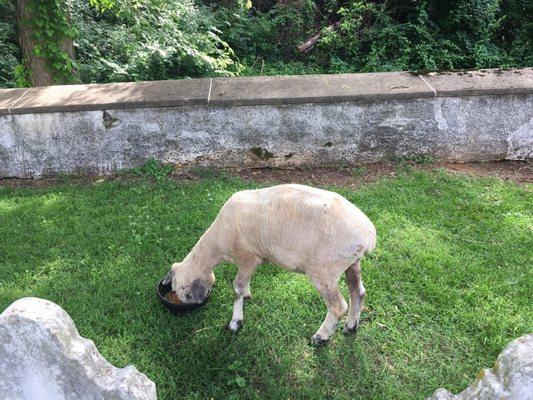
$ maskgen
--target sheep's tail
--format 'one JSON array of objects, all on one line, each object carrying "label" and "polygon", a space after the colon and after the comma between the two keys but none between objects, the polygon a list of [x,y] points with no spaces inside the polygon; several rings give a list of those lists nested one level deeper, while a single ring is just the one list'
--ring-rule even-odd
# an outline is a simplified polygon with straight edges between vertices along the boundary
[{"label": "sheep's tail", "polygon": [[373,251],[375,249],[377,240],[377,233],[374,225],[373,225],[369,220],[370,224],[367,235],[365,235],[365,249],[364,253],[369,253]]}]

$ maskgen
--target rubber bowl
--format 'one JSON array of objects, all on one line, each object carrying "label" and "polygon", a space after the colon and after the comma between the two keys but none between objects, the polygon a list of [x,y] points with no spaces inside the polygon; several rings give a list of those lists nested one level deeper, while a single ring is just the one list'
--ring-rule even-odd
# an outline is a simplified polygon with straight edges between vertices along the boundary
[{"label": "rubber bowl", "polygon": [[200,307],[205,304],[208,300],[212,291],[210,289],[205,299],[202,303],[182,303],[176,304],[164,298],[165,295],[172,290],[170,281],[167,285],[163,285],[163,277],[159,282],[156,288],[157,296],[159,300],[166,309],[172,313],[176,315],[186,312],[194,310]]}]

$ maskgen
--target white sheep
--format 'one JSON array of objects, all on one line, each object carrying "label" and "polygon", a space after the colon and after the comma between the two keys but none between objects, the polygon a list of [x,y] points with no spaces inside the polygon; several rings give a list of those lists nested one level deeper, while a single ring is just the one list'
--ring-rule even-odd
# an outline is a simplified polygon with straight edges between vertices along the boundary
[{"label": "white sheep", "polygon": [[376,229],[365,214],[339,194],[302,185],[288,184],[263,189],[238,191],[224,204],[215,220],[182,262],[173,264],[171,270],[165,278],[164,283],[172,282],[172,287],[181,301],[186,303],[203,302],[215,280],[213,269],[223,261],[237,264],[238,271],[234,281],[235,296],[233,314],[229,327],[233,331],[239,330],[243,320],[243,300],[250,297],[250,279],[256,268],[267,261],[290,271],[305,273],[322,296],[327,306],[327,316],[319,329],[312,338],[313,344],[322,344],[328,340],[348,307],[338,287],[340,276],[344,271],[349,288],[350,304],[344,333],[356,332],[365,292],[360,273],[360,260],[365,253],[374,249],[376,242]]}]

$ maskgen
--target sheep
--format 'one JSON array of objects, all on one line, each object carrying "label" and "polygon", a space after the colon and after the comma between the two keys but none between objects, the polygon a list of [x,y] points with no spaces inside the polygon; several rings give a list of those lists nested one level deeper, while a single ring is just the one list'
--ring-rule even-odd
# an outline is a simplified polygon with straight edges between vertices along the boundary
[{"label": "sheep", "polygon": [[[321,326],[311,339],[313,344],[319,345],[328,341],[335,330],[341,317],[348,311],[344,332],[348,334],[356,331],[365,294],[365,289],[361,278],[360,261],[364,254],[373,250],[376,244],[376,229],[366,215],[346,199],[337,193],[297,184],[285,184],[267,188],[237,192],[224,204],[215,220],[182,262],[173,264],[163,283],[172,282],[172,288],[183,303],[199,303],[204,301],[215,281],[213,270],[218,264],[224,261],[236,264],[238,269],[234,282],[235,297],[232,318],[228,327],[235,332],[241,327],[243,320],[243,301],[251,297],[250,280],[257,267],[266,262],[270,262],[290,271],[305,273],[323,298],[327,307],[327,314]],[[338,287],[338,281],[344,271],[349,289],[349,308]]]}]

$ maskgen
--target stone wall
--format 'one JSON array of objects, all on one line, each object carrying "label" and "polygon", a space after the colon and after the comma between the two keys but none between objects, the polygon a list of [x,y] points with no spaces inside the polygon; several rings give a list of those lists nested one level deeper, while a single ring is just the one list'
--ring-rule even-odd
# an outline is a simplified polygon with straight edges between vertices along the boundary
[{"label": "stone wall", "polygon": [[432,154],[438,160],[462,162],[508,159],[527,159],[533,157],[533,68],[518,70],[436,74],[420,76],[405,73],[355,74],[284,77],[224,78],[95,85],[79,85],[0,90],[0,177],[36,177],[61,173],[85,173],[110,174],[120,169],[141,165],[151,158],[183,166],[199,164],[221,167],[311,165],[342,162],[355,164]]}]

